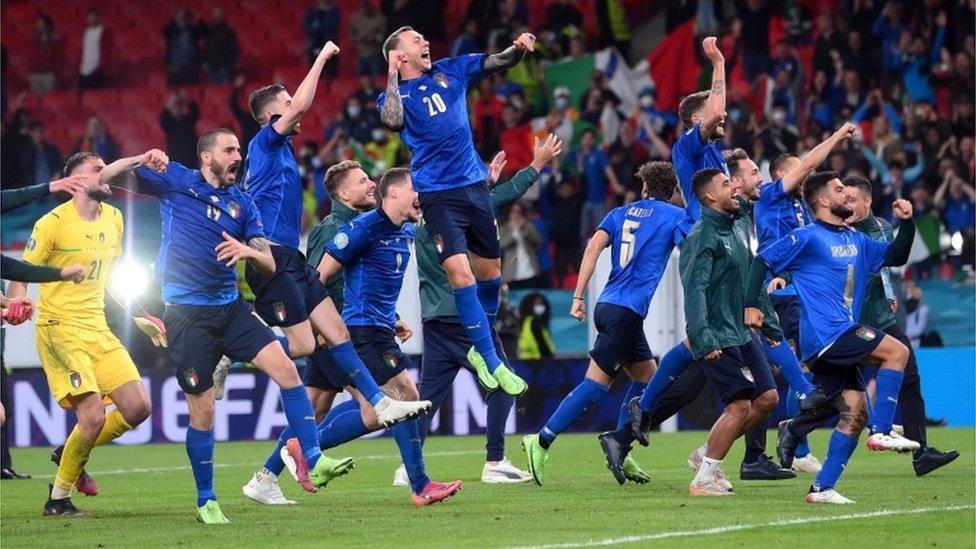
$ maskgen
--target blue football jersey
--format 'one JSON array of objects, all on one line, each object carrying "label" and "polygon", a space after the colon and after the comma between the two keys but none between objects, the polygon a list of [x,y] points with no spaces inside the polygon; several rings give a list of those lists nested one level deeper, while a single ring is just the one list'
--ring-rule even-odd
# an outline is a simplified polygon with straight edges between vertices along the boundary
[{"label": "blue football jersey", "polygon": [[276,116],[252,138],[248,146],[244,184],[244,188],[251,196],[261,215],[267,236],[271,242],[295,249],[299,247],[303,209],[303,187],[293,150],[291,136],[278,134],[271,125],[281,116]]},{"label": "blue football jersey", "polygon": [[170,162],[165,173],[159,173],[143,167],[136,170],[140,185],[140,191],[159,197],[162,222],[161,244],[154,266],[154,276],[161,284],[163,301],[167,303],[197,305],[224,305],[237,299],[237,270],[217,260],[216,246],[224,241],[222,231],[242,242],[265,236],[261,217],[250,196],[234,186],[224,189],[216,188],[205,181],[199,170],[191,170],[176,162]]},{"label": "blue football jersey", "polygon": [[696,172],[708,168],[714,168],[719,169],[728,174],[727,166],[720,149],[715,142],[705,142],[701,134],[701,124],[699,123],[683,133],[674,144],[672,154],[672,159],[679,182],[681,191],[685,201],[687,214],[692,221],[697,222],[701,217],[701,203],[692,191],[692,178]]},{"label": "blue football jersey", "polygon": [[758,250],[763,250],[795,229],[809,225],[813,222],[803,198],[794,197],[785,192],[782,179],[777,180],[762,186],[754,212],[757,236],[759,241]]},{"label": "blue football jersey", "polygon": [[773,273],[790,272],[801,303],[800,342],[802,360],[808,361],[816,357],[839,337],[854,326],[864,300],[868,281],[883,265],[889,245],[850,228],[831,226],[817,221],[810,225],[795,230],[766,248],[759,255]]},{"label": "blue football jersey", "polygon": [[[812,219],[803,198],[793,197],[784,191],[782,178],[777,180],[762,187],[754,212],[755,223],[758,240],[758,250],[763,250],[785,236],[793,230],[812,224]],[[774,295],[796,295],[796,291],[793,285],[789,284],[785,288],[775,291]],[[773,277],[769,275],[767,282]]]},{"label": "blue football jersey", "polygon": [[346,326],[378,326],[394,329],[396,319],[396,305],[411,252],[410,245],[415,237],[415,226],[410,222],[399,228],[379,208],[361,215],[343,226],[326,248],[326,252],[344,266],[344,307],[342,313]]},{"label": "blue football jersey", "polygon": [[613,209],[597,228],[606,232],[611,240],[611,270],[608,281],[597,302],[608,303],[628,308],[643,317],[647,315],[651,300],[666,267],[673,248],[682,241],[687,231],[687,215],[682,209],[661,200],[646,199]]},{"label": "blue football jersey", "polygon": [[[488,176],[487,168],[474,147],[467,106],[466,91],[471,79],[481,74],[485,54],[470,54],[441,60],[433,64],[431,70],[419,77],[402,83],[399,89],[404,108],[404,120],[401,138],[412,154],[411,169],[414,187],[421,193],[451,189],[484,182]],[[386,97],[385,91],[378,96],[377,107],[381,113]]]}]

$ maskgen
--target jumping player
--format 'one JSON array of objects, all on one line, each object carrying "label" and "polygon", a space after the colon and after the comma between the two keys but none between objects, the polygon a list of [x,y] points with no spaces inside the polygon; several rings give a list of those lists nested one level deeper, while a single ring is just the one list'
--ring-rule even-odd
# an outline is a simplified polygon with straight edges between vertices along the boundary
[{"label": "jumping player", "polygon": [[313,492],[333,478],[346,473],[353,467],[352,460],[334,460],[321,454],[312,408],[293,362],[288,357],[274,334],[237,291],[236,263],[243,259],[267,276],[275,271],[275,261],[263,231],[263,223],[251,197],[234,186],[241,166],[240,146],[234,133],[224,128],[204,132],[196,146],[202,170],[192,170],[172,161],[162,174],[143,168],[137,170],[141,190],[159,197],[163,222],[162,242],[156,262],[156,273],[161,282],[170,354],[176,367],[176,377],[185,394],[190,416],[186,434],[187,453],[196,483],[198,521],[208,524],[229,523],[219,507],[214,489],[214,407],[213,372],[222,355],[255,365],[281,387],[281,400],[288,423],[300,442],[288,449],[300,455],[310,468],[298,475],[303,488]]},{"label": "jumping player", "polygon": [[[555,440],[585,409],[608,394],[609,386],[622,367],[633,381],[627,395],[634,396],[642,390],[656,368],[643,329],[651,300],[673,250],[686,233],[685,212],[667,202],[674,193],[677,181],[672,164],[665,162],[652,162],[641,167],[637,174],[643,182],[643,199],[615,209],[606,216],[588,243],[582,260],[570,315],[580,321],[585,318],[584,295],[600,253],[607,247],[611,247],[611,271],[608,283],[599,297],[594,312],[594,322],[598,330],[585,379],[567,395],[539,433],[525,436],[521,442],[535,483],[542,485],[550,448]],[[599,440],[608,456],[608,465],[619,485],[629,479],[639,483],[649,482],[649,478],[628,454],[630,441],[616,441],[613,431],[600,435]],[[621,412],[621,423],[626,421],[626,409]]]},{"label": "jumping player", "polygon": [[[352,222],[343,226],[329,244],[319,267],[322,278],[327,279],[341,271],[344,275],[345,299],[343,315],[358,353],[365,358],[367,366],[385,390],[409,400],[419,400],[419,392],[407,369],[411,366],[411,360],[398,346],[396,339],[406,340],[413,332],[397,320],[396,305],[411,252],[410,247],[415,237],[414,223],[420,219],[418,199],[411,183],[410,171],[405,168],[393,168],[382,177],[376,192],[381,202],[379,208],[359,216]],[[439,502],[455,494],[461,487],[461,481],[443,483],[431,481],[426,473],[418,421],[411,419],[399,423],[392,429],[406,469],[413,494],[412,502],[421,506]],[[359,437],[380,427],[366,409],[364,414],[352,410],[331,416],[327,421],[327,432],[344,433],[345,440],[321,440],[322,446],[333,446]],[[327,370],[325,374],[333,386],[349,386],[350,381]]]},{"label": "jumping player", "polygon": [[255,294],[255,310],[267,324],[280,327],[286,336],[278,339],[288,355],[295,358],[309,356],[317,346],[316,334],[324,338],[336,366],[343,370],[375,409],[379,422],[388,426],[406,418],[416,417],[430,407],[429,403],[419,402],[404,403],[385,396],[357,355],[339,313],[313,268],[298,249],[303,211],[303,187],[293,150],[291,137],[299,132],[301,118],[311,106],[322,69],[326,62],[340,51],[332,41],[325,44],[293,97],[280,85],[265,86],[251,93],[249,102],[252,115],[262,127],[248,145],[245,187],[259,211],[266,230],[276,269],[273,274],[264,274],[249,263],[244,275]]},{"label": "jumping player", "polygon": [[[753,265],[746,294],[746,319],[755,316],[755,304],[768,270],[774,273],[790,272],[801,304],[800,348],[802,358],[814,373],[814,380],[833,406],[829,413],[840,412],[841,420],[831,437],[826,459],[807,496],[808,503],[854,503],[837,493],[834,488],[857,444],[857,439],[867,420],[863,383],[858,366],[862,364],[881,364],[877,378],[878,398],[867,444],[870,450],[914,451],[920,445],[895,433],[892,424],[905,367],[909,357],[908,349],[895,338],[854,322],[860,316],[870,275],[884,266],[902,265],[907,261],[915,231],[911,204],[904,200],[895,201],[893,209],[904,222],[892,245],[877,241],[844,225],[844,220],[852,216],[851,201],[836,171],[810,174],[804,182],[804,197],[816,220],[813,224],[795,230],[762,251]],[[795,421],[802,422],[818,414],[803,414]]]},{"label": "jumping player", "polygon": [[409,27],[401,27],[389,36],[383,46],[383,53],[388,62],[388,85],[376,102],[383,122],[391,130],[401,132],[402,139],[412,154],[411,169],[426,224],[452,288],[459,316],[473,345],[468,357],[478,374],[480,382],[489,389],[497,387],[514,396],[524,393],[527,386],[499,357],[492,338],[491,325],[498,308],[501,283],[501,254],[494,209],[485,182],[488,174],[473,145],[467,110],[466,90],[470,81],[479,75],[508,69],[518,64],[534,47],[535,37],[527,32],[520,35],[510,47],[494,55],[472,54],[431,63],[429,45],[421,34]]}]

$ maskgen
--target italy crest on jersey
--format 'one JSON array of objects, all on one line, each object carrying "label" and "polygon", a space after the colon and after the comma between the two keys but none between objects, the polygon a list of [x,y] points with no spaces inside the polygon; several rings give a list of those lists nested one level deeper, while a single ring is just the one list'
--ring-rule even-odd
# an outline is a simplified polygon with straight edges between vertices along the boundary
[{"label": "italy crest on jersey", "polygon": [[287,317],[287,311],[285,306],[282,301],[275,301],[273,304],[273,308],[275,316],[278,322],[284,322]]},{"label": "italy crest on jersey", "polygon": [[449,83],[448,79],[445,74],[440,73],[434,74],[434,79],[436,83],[445,89],[449,87]]},{"label": "italy crest on jersey", "polygon": [[71,372],[69,375],[69,381],[72,388],[76,389],[80,388],[81,384],[81,377],[79,373],[75,372]]},{"label": "italy crest on jersey", "polygon": [[240,215],[241,208],[239,204],[235,201],[231,201],[228,206],[229,208],[229,212],[232,218],[237,219]]}]

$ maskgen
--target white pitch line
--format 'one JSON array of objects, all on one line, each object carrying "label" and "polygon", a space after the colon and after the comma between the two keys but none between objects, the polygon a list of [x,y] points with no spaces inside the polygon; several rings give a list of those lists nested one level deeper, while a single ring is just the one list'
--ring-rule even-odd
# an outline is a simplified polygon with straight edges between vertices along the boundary
[{"label": "white pitch line", "polygon": [[676,531],[653,534],[628,536],[598,540],[529,546],[518,546],[512,549],[555,549],[603,546],[650,541],[683,537],[710,536],[746,530],[770,527],[799,525],[828,522],[854,520],[868,518],[921,514],[939,512],[949,512],[976,509],[976,505],[951,505],[953,506],[898,510],[881,510],[868,512],[839,515],[788,519],[756,524],[740,524],[723,526],[697,530]]},{"label": "white pitch line", "polygon": [[[108,475],[131,474],[158,473],[190,470],[188,465],[182,466],[143,468],[134,468],[111,470],[92,470],[87,472],[94,477]],[[449,451],[425,453],[425,457],[444,457],[483,454],[483,450],[475,451]],[[256,462],[215,463],[213,468],[259,467],[262,463]],[[378,455],[353,456],[355,460],[401,459],[400,454],[380,454]],[[43,479],[54,478],[53,474],[47,475],[32,475],[33,478]],[[330,451],[330,455],[336,453]]]}]

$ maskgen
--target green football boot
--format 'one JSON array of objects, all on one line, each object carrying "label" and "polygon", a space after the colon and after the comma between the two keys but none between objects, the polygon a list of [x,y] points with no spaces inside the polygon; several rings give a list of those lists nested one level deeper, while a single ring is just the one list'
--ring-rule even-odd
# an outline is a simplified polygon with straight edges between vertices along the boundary
[{"label": "green football boot", "polygon": [[355,461],[351,458],[334,459],[322,454],[315,465],[309,472],[308,476],[311,483],[317,488],[324,488],[332,479],[349,473],[354,467]]},{"label": "green football boot", "polygon": [[472,345],[467,354],[467,359],[474,369],[480,384],[487,390],[493,390],[497,389],[499,385],[496,379],[489,371],[488,366],[484,359]]},{"label": "green football boot", "polygon": [[531,473],[537,485],[541,486],[543,483],[543,474],[549,458],[548,450],[543,448],[540,443],[538,434],[534,434],[523,437],[521,445],[526,454],[529,472]]},{"label": "green football boot", "polygon": [[206,524],[226,524],[230,522],[223,514],[216,500],[208,500],[205,504],[197,509],[198,512],[197,521]]}]

